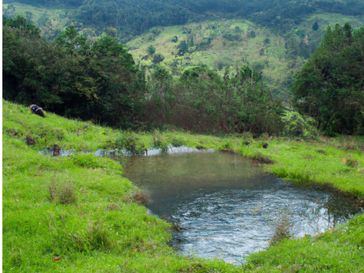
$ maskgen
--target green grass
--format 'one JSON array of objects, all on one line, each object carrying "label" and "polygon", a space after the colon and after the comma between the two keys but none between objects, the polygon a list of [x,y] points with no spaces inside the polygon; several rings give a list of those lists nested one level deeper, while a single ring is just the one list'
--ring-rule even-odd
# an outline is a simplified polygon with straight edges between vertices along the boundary
[{"label": "green grass", "polygon": [[[283,86],[284,82],[287,78],[286,74],[290,60],[286,54],[284,46],[285,42],[283,38],[269,30],[258,26],[246,20],[216,20],[197,23],[192,23],[187,25],[166,27],[157,27],[130,41],[127,44],[136,61],[139,61],[147,54],[147,48],[152,44],[156,49],[156,53],[162,54],[165,58],[163,64],[175,71],[180,71],[187,67],[195,65],[204,64],[212,68],[218,69],[222,74],[225,66],[241,66],[244,64],[249,64],[262,70],[267,82],[269,82],[271,87],[277,90]],[[182,41],[187,41],[189,37],[193,37],[194,44],[184,56],[177,56],[178,51],[176,46]],[[205,38],[210,38],[212,42],[204,47],[200,47]],[[144,65],[151,65],[152,58],[141,61]],[[178,36],[178,42],[173,42],[172,37]],[[237,36],[236,40],[230,38],[226,35]],[[255,38],[250,35],[251,31],[255,32]],[[265,39],[269,39],[269,42],[264,42]],[[190,30],[190,34],[185,32]]]},{"label": "green grass", "polygon": [[[135,60],[147,66],[152,64],[152,57],[147,55],[147,48],[153,45],[156,49],[156,53],[162,54],[165,58],[162,64],[169,68],[174,74],[178,74],[185,69],[191,66],[204,64],[223,73],[226,66],[240,66],[248,64],[262,72],[265,82],[274,93],[282,98],[287,99],[288,94],[286,90],[289,81],[304,63],[305,50],[310,52],[319,45],[328,25],[351,23],[354,28],[364,25],[364,16],[346,16],[341,14],[323,13],[317,13],[306,18],[298,25],[294,27],[287,33],[283,34],[255,24],[249,20],[226,19],[212,20],[178,26],[156,27],[126,43]],[[189,47],[189,51],[183,56],[178,56],[178,44],[182,41],[186,41],[193,36],[194,45]],[[207,37],[211,39],[210,43],[203,47],[199,47]],[[319,29],[314,32],[311,27],[316,21],[319,25]],[[174,36],[178,36],[178,42],[173,41]],[[251,31],[255,31],[255,36],[250,35]],[[228,38],[234,36],[239,39]]]},{"label": "green grass", "polygon": [[[131,201],[132,197],[137,190],[132,183],[122,176],[122,166],[108,158],[97,158],[91,155],[81,153],[70,157],[51,157],[40,154],[38,150],[56,143],[62,147],[80,150],[93,150],[107,145],[119,132],[82,122],[72,121],[50,114],[45,119],[31,114],[25,107],[4,102],[3,168],[4,182],[3,186],[4,230],[4,271],[9,272],[177,272],[191,272],[188,268],[214,269],[225,272],[236,272],[236,268],[218,261],[208,262],[179,257],[167,244],[171,236],[169,224],[147,213],[147,209]],[[74,196],[68,204],[53,196],[67,195],[63,189],[66,184]],[[30,147],[25,144],[25,136],[31,136],[36,142],[36,146]],[[53,261],[59,257],[60,261]]]},{"label": "green grass", "polygon": [[[171,236],[169,224],[155,216],[148,214],[146,208],[133,202],[133,195],[139,190],[123,176],[122,166],[110,159],[94,157],[81,151],[94,151],[99,148],[115,147],[119,138],[127,133],[83,122],[70,120],[51,114],[44,118],[31,114],[27,108],[3,101],[3,269],[7,272],[195,272],[203,273],[214,272],[364,272],[364,215],[359,216],[335,230],[331,230],[319,236],[281,242],[265,251],[252,255],[247,265],[239,268],[219,261],[210,261],[180,256],[167,245]],[[272,159],[275,164],[265,165],[266,169],[298,184],[315,183],[329,184],[333,187],[363,197],[364,193],[363,177],[364,159],[362,138],[321,139],[315,142],[306,142],[283,139],[251,139],[247,136],[216,137],[169,131],[160,133],[134,133],[138,146],[151,147],[158,136],[158,143],[163,142],[218,149],[230,149],[252,158],[266,157]],[[51,157],[40,154],[38,150],[55,145],[80,152],[68,157]],[[24,139],[28,136],[37,141],[34,146],[27,146]],[[351,167],[345,163],[349,157],[358,163]],[[261,148],[263,141],[269,144],[268,150]],[[251,145],[243,145],[249,138]]]},{"label": "green grass", "polygon": [[[19,15],[28,18],[32,21],[35,25],[41,29],[41,34],[48,38],[52,38],[55,34],[64,29],[65,26],[71,21],[71,17],[72,9],[50,8],[41,7],[20,3],[15,2],[10,4],[3,4],[4,13],[8,15],[13,16]],[[30,18],[27,15],[27,14],[31,16]]]},{"label": "green grass", "polygon": [[316,237],[312,237],[306,236],[305,238],[296,240],[285,240],[278,245],[267,250],[250,256],[248,263],[245,267],[250,272],[265,272],[269,273],[278,272],[311,272],[340,273],[345,272],[356,273],[363,272],[364,268],[364,214],[355,218],[347,224],[339,227],[335,230],[328,231],[323,234]]}]

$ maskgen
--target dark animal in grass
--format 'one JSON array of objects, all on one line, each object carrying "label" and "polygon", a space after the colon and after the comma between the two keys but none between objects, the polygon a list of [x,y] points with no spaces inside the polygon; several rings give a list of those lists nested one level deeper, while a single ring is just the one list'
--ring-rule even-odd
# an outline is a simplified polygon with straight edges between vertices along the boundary
[{"label": "dark animal in grass", "polygon": [[26,144],[30,146],[33,145],[37,144],[36,143],[36,142],[32,137],[28,136],[26,138]]},{"label": "dark animal in grass", "polygon": [[266,149],[268,148],[268,143],[263,143],[262,146],[265,150]]},{"label": "dark animal in grass", "polygon": [[55,156],[59,156],[61,153],[61,147],[60,149],[59,145],[55,144],[54,146],[53,144],[52,155]]},{"label": "dark animal in grass", "polygon": [[35,104],[31,104],[33,105],[30,105],[30,109],[34,115],[35,114],[38,115],[42,117],[45,117],[45,112],[42,108]]}]

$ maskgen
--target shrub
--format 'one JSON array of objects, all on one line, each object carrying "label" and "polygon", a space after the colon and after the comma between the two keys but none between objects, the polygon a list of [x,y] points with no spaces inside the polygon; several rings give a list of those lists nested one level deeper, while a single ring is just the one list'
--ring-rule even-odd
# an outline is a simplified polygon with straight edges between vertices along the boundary
[{"label": "shrub", "polygon": [[315,125],[316,125],[314,119],[309,117],[304,116],[297,112],[293,111],[285,111],[282,117],[281,117],[283,124],[284,122],[284,127],[283,131],[284,135],[292,137],[315,138],[318,136],[318,132]]},{"label": "shrub", "polygon": [[157,55],[156,53],[153,57],[153,61],[152,59],[153,64],[158,64],[162,62],[165,58],[162,54],[157,53]]}]

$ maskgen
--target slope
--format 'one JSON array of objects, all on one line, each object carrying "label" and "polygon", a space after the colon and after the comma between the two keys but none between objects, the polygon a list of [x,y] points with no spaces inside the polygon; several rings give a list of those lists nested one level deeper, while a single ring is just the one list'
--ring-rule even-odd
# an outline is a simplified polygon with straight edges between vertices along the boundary
[{"label": "slope", "polygon": [[[364,216],[360,214],[348,223],[316,237],[307,237],[296,240],[285,240],[268,250],[253,255],[245,266],[237,267],[218,261],[209,261],[178,256],[168,245],[171,225],[148,213],[145,207],[138,204],[138,189],[122,175],[122,166],[112,160],[93,156],[85,151],[114,147],[122,132],[84,122],[68,120],[51,114],[44,118],[33,115],[24,107],[3,101],[4,111],[3,204],[3,244],[4,254],[3,267],[6,272],[186,272],[194,273],[229,272],[363,272]],[[180,143],[191,146],[201,145],[217,149],[230,149],[256,159],[269,156],[279,163],[267,169],[302,184],[312,168],[308,165],[313,162],[317,176],[311,176],[310,182],[325,183],[325,175],[334,186],[363,197],[364,189],[360,180],[364,158],[360,150],[353,150],[355,142],[362,149],[362,142],[348,139],[343,142],[339,139],[313,143],[305,143],[280,139],[270,141],[270,149],[261,149],[261,140],[252,140],[250,147],[242,146],[240,137],[228,137],[222,138],[194,135],[178,132],[167,132],[162,134],[167,143]],[[42,154],[38,151],[55,144],[78,152],[68,157],[53,157]],[[140,133],[133,135],[144,148],[153,146],[153,135]],[[359,166],[349,167],[339,160],[345,156],[357,160]],[[317,151],[323,149],[326,154],[326,160],[322,161],[323,153]],[[342,144],[351,145],[349,150],[344,150]],[[308,162],[306,158],[308,154],[312,157]]]}]

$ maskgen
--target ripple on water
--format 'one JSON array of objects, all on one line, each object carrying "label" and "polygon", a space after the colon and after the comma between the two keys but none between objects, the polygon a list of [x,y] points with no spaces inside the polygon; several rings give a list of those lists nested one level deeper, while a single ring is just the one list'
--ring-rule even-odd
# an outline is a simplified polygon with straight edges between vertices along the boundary
[{"label": "ripple on water", "polygon": [[337,223],[345,220],[357,211],[351,207],[349,202],[341,197],[330,193],[307,188],[297,188],[270,175],[264,174],[260,168],[252,165],[249,161],[236,155],[217,153],[193,153],[195,154],[163,155],[148,157],[139,157],[130,159],[126,167],[126,175],[138,184],[144,190],[149,192],[152,200],[149,206],[152,212],[175,223],[180,227],[180,231],[174,233],[173,245],[185,255],[192,255],[205,258],[218,258],[234,264],[243,263],[246,257],[251,253],[265,249],[273,235],[277,224],[284,215],[290,222],[290,230],[293,236],[300,237],[306,235],[313,235],[331,228]]}]

